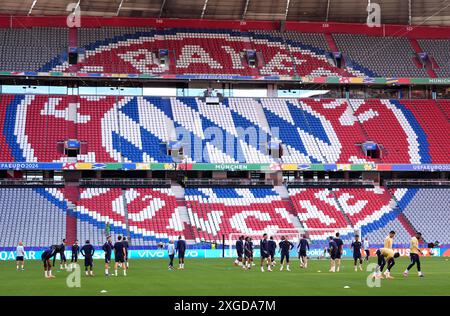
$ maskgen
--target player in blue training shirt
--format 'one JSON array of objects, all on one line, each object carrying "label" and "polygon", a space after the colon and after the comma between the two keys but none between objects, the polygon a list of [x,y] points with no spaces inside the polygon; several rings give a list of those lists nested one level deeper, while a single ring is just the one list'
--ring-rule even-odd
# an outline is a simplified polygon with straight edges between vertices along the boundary
[{"label": "player in blue training shirt", "polygon": [[75,268],[75,264],[77,264],[78,257],[80,250],[80,248],[78,244],[78,240],[77,239],[73,245],[72,244],[71,253],[71,263],[70,265],[72,269]]},{"label": "player in blue training shirt", "polygon": [[289,255],[290,251],[294,248],[294,246],[290,241],[286,240],[288,239],[284,236],[281,237],[281,241],[279,244],[281,254],[281,258],[280,263],[281,264],[280,271],[283,271],[284,265],[285,261],[286,263],[286,270],[289,271],[290,271],[289,260],[290,256]]},{"label": "player in blue training shirt", "polygon": [[260,242],[261,265],[261,271],[264,272],[264,262],[267,261],[267,268],[270,273],[271,271],[271,259],[269,251],[268,237],[266,233],[263,236],[263,238]]},{"label": "player in blue training shirt", "polygon": [[253,245],[252,241],[250,237],[246,237],[245,239],[244,248],[244,258],[245,262],[243,268],[246,269],[251,269],[251,268],[253,264]]},{"label": "player in blue training shirt", "polygon": [[300,268],[307,268],[307,250],[309,250],[310,249],[308,239],[307,241],[306,235],[303,235],[301,239],[297,248],[298,250],[298,254],[300,262]]},{"label": "player in blue training shirt", "polygon": [[329,249],[328,249],[330,256],[330,268],[329,272],[335,272],[335,261],[337,256],[338,250],[339,249],[337,244],[336,243],[336,242],[332,236],[330,236],[329,239]]},{"label": "player in blue training shirt", "polygon": [[105,258],[105,276],[109,276],[109,264],[110,266],[112,252],[113,246],[111,239],[111,236],[109,236],[108,235],[107,240],[102,247],[103,252],[104,250]]},{"label": "player in blue training shirt", "polygon": [[51,259],[56,257],[56,254],[60,252],[60,250],[59,245],[53,245],[42,253],[41,258],[43,262],[44,266],[44,272],[45,278],[54,278],[56,277],[52,275],[52,268]]},{"label": "player in blue training shirt", "polygon": [[60,270],[68,269],[67,268],[67,260],[65,255],[66,239],[63,239],[61,244],[60,247]]},{"label": "player in blue training shirt", "polygon": [[186,244],[185,240],[182,239],[182,236],[179,236],[176,246],[176,250],[178,254],[179,262],[179,268],[177,269],[181,269],[184,270],[184,261],[186,248]]},{"label": "player in blue training shirt", "polygon": [[115,275],[117,278],[118,274],[118,269],[119,265],[123,268],[124,276],[126,276],[127,270],[127,265],[126,267],[125,261],[126,251],[125,246],[122,240],[122,236],[119,235],[116,242],[113,247],[114,248],[115,260]]},{"label": "player in blue training shirt", "polygon": [[244,245],[244,236],[239,236],[239,238],[236,242],[236,246],[237,258],[234,263],[234,265],[238,266],[236,265],[242,266],[243,264]]},{"label": "player in blue training shirt", "polygon": [[275,259],[276,247],[277,247],[276,243],[273,238],[273,236],[272,235],[268,241],[268,245],[269,253],[271,261],[271,265],[274,266],[275,266]]},{"label": "player in blue training shirt", "polygon": [[340,238],[340,234],[337,232],[334,239],[338,248],[338,250],[336,254],[335,263],[336,263],[336,267],[335,271],[338,272],[340,271],[341,261],[341,257],[343,253],[343,242]]},{"label": "player in blue training shirt", "polygon": [[363,270],[362,266],[363,260],[362,262],[362,257],[361,253],[362,245],[361,241],[359,239],[359,235],[355,235],[355,240],[352,242],[351,247],[353,251],[354,266],[354,270],[357,271],[357,265],[359,261],[359,267],[362,272]]},{"label": "player in blue training shirt", "polygon": [[95,248],[91,245],[89,240],[86,240],[85,245],[81,248],[80,252],[85,258],[85,263],[84,261],[85,267],[85,272],[87,276],[94,276],[93,271],[93,256],[95,252]]}]

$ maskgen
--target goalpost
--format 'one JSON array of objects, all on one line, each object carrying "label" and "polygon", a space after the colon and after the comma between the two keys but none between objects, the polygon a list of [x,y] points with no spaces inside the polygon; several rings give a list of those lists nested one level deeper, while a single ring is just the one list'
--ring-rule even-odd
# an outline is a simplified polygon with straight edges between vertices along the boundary
[{"label": "goalpost", "polygon": [[[297,247],[298,244],[301,238],[305,235],[309,242],[311,248],[320,250],[317,256],[312,257],[320,257],[319,253],[323,254],[323,249],[327,247],[330,235],[334,237],[337,232],[339,232],[341,238],[345,244],[350,244],[355,235],[360,235],[360,230],[353,228],[346,227],[344,228],[292,228],[294,229],[287,228],[267,229],[268,238],[273,237],[277,244],[281,241],[281,237],[283,236],[291,242]],[[259,243],[262,238],[262,233],[254,234],[230,233],[228,236],[228,240],[225,240],[224,249],[228,246],[228,252],[224,257],[232,258],[236,256],[235,250],[234,250],[236,242],[240,236],[248,237],[252,238],[254,249],[259,249]]]}]

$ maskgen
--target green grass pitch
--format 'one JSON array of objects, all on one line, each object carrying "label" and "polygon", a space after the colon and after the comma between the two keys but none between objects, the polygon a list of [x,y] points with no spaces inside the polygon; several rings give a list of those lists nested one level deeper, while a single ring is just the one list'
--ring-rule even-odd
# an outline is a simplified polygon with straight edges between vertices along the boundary
[{"label": "green grass pitch", "polygon": [[16,271],[15,262],[0,262],[0,295],[83,295],[94,296],[117,295],[164,295],[223,296],[236,295],[240,296],[319,295],[450,295],[450,261],[446,258],[421,258],[425,278],[418,278],[417,271],[414,267],[407,279],[401,275],[408,263],[408,258],[399,258],[392,272],[395,280],[381,280],[381,287],[368,287],[366,282],[369,272],[354,272],[351,260],[343,260],[341,273],[328,273],[329,264],[328,260],[310,259],[308,269],[299,269],[297,260],[291,261],[291,272],[280,272],[278,263],[273,272],[261,272],[258,265],[248,272],[232,265],[233,259],[196,259],[186,260],[186,270],[179,270],[167,271],[167,260],[157,259],[138,259],[130,261],[130,269],[126,278],[120,270],[118,277],[111,276],[107,279],[104,275],[104,266],[102,260],[96,260],[94,268],[95,277],[86,277],[82,269],[80,288],[70,288],[65,284],[69,272],[54,270],[55,279],[44,279],[40,261],[27,261],[25,271]]}]

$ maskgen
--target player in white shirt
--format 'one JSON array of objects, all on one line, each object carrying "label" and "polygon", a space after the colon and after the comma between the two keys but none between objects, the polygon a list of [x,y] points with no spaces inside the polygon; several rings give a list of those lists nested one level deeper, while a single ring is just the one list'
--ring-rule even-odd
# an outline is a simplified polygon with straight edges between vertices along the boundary
[{"label": "player in white shirt", "polygon": [[168,245],[168,252],[169,258],[170,260],[168,269],[171,270],[173,270],[173,261],[175,254],[175,247],[173,239],[172,241],[171,239]]},{"label": "player in white shirt", "polygon": [[21,243],[20,241],[19,244],[16,249],[16,269],[19,270],[19,264],[21,267],[22,272],[24,269],[24,258],[25,252],[22,241]]},{"label": "player in white shirt", "polygon": [[368,237],[365,237],[364,241],[363,242],[363,248],[365,252],[366,256],[365,257],[365,261],[369,261],[370,252],[369,245]]}]

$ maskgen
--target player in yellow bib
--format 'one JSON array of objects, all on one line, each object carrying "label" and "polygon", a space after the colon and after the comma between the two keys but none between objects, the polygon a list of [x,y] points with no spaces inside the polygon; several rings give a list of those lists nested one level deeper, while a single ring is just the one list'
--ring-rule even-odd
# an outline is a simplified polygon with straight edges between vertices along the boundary
[{"label": "player in yellow bib", "polygon": [[379,279],[383,278],[382,273],[384,268],[387,262],[387,269],[384,273],[383,275],[388,279],[393,279],[393,278],[390,274],[391,269],[392,269],[395,264],[395,260],[394,259],[399,257],[401,255],[397,252],[396,254],[392,249],[386,248],[379,248],[376,253],[378,258],[378,265],[374,276]]},{"label": "player in yellow bib", "polygon": [[395,236],[395,231],[390,231],[389,235],[384,239],[384,248],[393,249],[393,239]]},{"label": "player in yellow bib", "polygon": [[411,261],[407,268],[403,274],[406,278],[407,277],[410,269],[416,264],[417,264],[418,276],[420,277],[424,277],[423,273],[421,271],[421,267],[419,254],[423,254],[421,250],[419,248],[419,242],[422,237],[422,233],[418,232],[411,238],[410,245],[410,255]]}]

